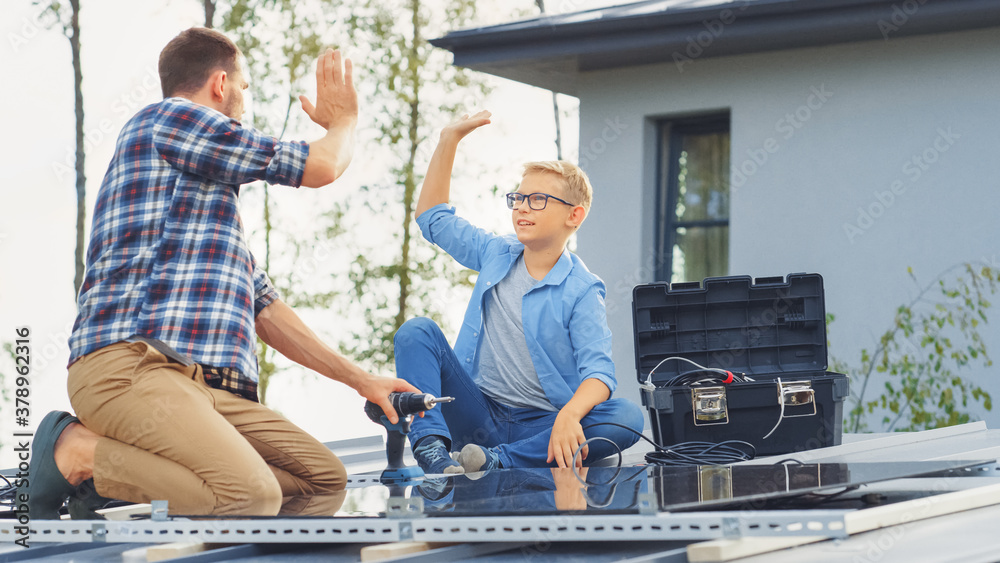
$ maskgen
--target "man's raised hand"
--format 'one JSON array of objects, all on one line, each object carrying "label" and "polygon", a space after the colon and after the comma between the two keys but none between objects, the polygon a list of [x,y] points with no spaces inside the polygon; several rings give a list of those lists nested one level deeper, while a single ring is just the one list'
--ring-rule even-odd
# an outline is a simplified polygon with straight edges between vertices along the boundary
[{"label": "man's raised hand", "polygon": [[339,50],[328,49],[318,58],[316,66],[317,98],[315,107],[305,94],[299,97],[303,109],[313,121],[328,130],[334,127],[342,125],[352,126],[357,122],[358,106],[357,94],[353,85],[352,64],[350,58],[343,58]]}]

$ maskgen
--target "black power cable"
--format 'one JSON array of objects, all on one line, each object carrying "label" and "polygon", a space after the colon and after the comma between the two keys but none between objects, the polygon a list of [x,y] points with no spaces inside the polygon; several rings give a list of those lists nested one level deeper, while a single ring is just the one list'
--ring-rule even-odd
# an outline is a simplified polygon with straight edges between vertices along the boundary
[{"label": "black power cable", "polygon": [[753,445],[747,442],[736,440],[729,440],[718,443],[704,442],[686,442],[673,445],[668,448],[658,448],[657,451],[647,453],[645,457],[647,463],[664,466],[717,465],[724,465],[754,459],[756,451]]},{"label": "black power cable", "polygon": [[0,475],[0,480],[2,480],[4,484],[0,484],[0,506],[10,505],[12,510],[16,504],[16,493],[17,489],[16,485],[9,480],[6,476]]},{"label": "black power cable", "polygon": [[[648,464],[668,466],[711,465],[724,465],[752,459],[756,456],[756,450],[754,446],[747,442],[736,440],[731,440],[718,443],[704,442],[685,442],[672,445],[668,447],[662,446],[651,439],[629,427],[615,422],[600,422],[583,427],[584,430],[600,425],[612,425],[631,431],[651,444],[656,450],[646,454],[645,459]],[[612,441],[602,437],[596,437],[585,441],[578,447],[573,459],[573,465],[575,469],[577,457],[584,446],[591,441],[598,439],[610,442],[617,447]],[[622,458],[620,448],[618,452],[620,466]]]},{"label": "black power cable", "polygon": [[697,369],[675,376],[666,382],[665,386],[683,385],[694,386],[707,384],[714,385],[727,385],[735,382],[738,383],[753,382],[754,379],[741,372],[734,372],[720,368],[706,367],[686,358],[677,356],[673,356],[662,359],[647,375],[646,381],[639,386],[652,390],[656,386],[653,381],[653,375],[666,361],[681,361],[692,365]]},{"label": "black power cable", "polygon": [[663,385],[664,387],[683,386],[718,385],[733,383],[741,383],[753,381],[740,372],[727,372],[725,377],[714,370],[704,369],[697,369],[682,373],[666,381]]}]

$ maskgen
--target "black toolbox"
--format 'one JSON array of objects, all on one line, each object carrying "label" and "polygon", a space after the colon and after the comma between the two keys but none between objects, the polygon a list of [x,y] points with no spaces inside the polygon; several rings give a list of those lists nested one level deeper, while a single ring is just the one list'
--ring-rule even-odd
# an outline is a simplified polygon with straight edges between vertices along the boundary
[{"label": "black toolbox", "polygon": [[[752,279],[748,276],[707,278],[702,282],[640,284],[633,289],[633,313],[636,365],[642,403],[647,408],[655,441],[665,446],[682,442],[740,440],[754,444],[758,456],[781,454],[841,444],[843,403],[850,390],[847,375],[827,371],[827,348],[823,280],[819,274],[789,274],[786,279],[778,277]],[[666,385],[671,379],[698,370],[686,362],[665,358],[682,357],[708,368],[716,368],[744,374],[755,381],[688,385]]]}]

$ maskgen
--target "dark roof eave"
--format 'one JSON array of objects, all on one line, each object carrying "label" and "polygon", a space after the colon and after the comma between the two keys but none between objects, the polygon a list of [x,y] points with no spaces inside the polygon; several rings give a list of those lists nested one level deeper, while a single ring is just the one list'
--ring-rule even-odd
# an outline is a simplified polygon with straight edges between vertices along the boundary
[{"label": "dark roof eave", "polygon": [[[1000,26],[1000,3],[993,0],[951,0],[947,2],[927,1],[910,14],[894,15],[893,6],[901,10],[899,0],[837,0],[832,2],[770,1],[750,3],[746,10],[716,6],[708,10],[690,10],[639,17],[608,18],[591,21],[563,23],[560,17],[543,18],[480,29],[455,31],[430,43],[454,52],[454,64],[570,94],[575,92],[575,76],[578,72],[644,64],[684,61],[684,57],[702,58],[861,41]],[[721,19],[725,9],[730,9],[727,22],[713,35],[705,22]],[[704,46],[696,44],[698,34],[702,34]]]}]

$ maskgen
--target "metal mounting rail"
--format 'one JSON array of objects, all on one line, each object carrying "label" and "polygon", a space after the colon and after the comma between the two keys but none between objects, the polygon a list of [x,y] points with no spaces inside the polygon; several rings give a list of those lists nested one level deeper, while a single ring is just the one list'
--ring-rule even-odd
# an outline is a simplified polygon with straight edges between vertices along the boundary
[{"label": "metal mounting rail", "polygon": [[[218,543],[371,543],[402,541],[467,542],[543,541],[547,542],[641,540],[654,541],[685,540],[689,541],[748,536],[803,536],[846,537],[845,516],[850,510],[791,510],[785,511],[661,513],[648,515],[564,515],[479,517],[475,516],[399,518],[354,517],[238,520],[234,519],[202,520],[174,519],[163,521],[108,521],[34,520],[29,523],[28,544],[48,542],[122,542],[165,543],[194,540]],[[3,521],[0,525],[0,542],[13,542],[24,537],[16,532],[17,521]]]}]

